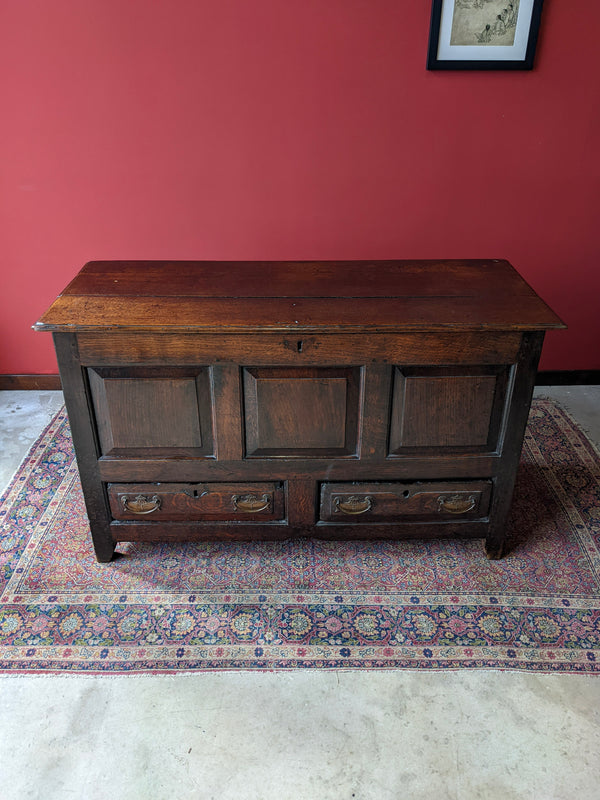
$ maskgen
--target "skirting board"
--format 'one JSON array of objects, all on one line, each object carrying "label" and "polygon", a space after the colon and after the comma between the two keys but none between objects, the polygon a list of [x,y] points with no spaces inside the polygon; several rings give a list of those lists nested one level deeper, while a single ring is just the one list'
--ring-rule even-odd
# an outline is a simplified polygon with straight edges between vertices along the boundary
[{"label": "skirting board", "polygon": [[567,385],[600,385],[600,370],[579,370],[573,371],[567,370],[559,371],[539,371],[536,377],[536,386]]},{"label": "skirting board", "polygon": [[0,390],[35,390],[39,391],[46,390],[61,390],[61,383],[59,374],[4,374],[0,376]]}]

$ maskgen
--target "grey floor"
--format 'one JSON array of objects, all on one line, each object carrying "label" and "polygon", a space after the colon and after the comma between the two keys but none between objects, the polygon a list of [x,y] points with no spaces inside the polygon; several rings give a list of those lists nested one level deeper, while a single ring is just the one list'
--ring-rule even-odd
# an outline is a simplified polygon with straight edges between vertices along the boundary
[{"label": "grey floor", "polygon": [[[3,676],[0,680],[0,800],[50,800],[68,798],[87,800],[281,800],[518,800],[600,800],[600,677],[465,671],[441,673],[393,672],[311,672],[225,673],[174,676],[114,677],[62,676]],[[0,392],[0,488],[7,484],[29,446],[62,402],[60,392]],[[553,396],[579,420],[596,444],[600,445],[600,387],[539,388],[536,394]]]}]

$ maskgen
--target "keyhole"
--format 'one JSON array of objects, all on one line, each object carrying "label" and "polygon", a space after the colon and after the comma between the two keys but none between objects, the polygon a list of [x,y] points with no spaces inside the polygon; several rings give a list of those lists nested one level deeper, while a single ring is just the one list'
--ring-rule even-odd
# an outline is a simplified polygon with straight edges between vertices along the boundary
[{"label": "keyhole", "polygon": [[198,498],[198,492],[195,488],[193,491],[193,496],[194,498]]},{"label": "keyhole", "polygon": [[302,340],[298,340],[297,343],[297,350],[300,354],[302,352],[303,348],[303,342]]}]

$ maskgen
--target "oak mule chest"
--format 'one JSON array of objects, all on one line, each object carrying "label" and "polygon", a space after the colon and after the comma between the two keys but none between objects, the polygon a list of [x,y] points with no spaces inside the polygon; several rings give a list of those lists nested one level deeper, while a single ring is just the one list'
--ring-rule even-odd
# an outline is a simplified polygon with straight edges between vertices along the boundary
[{"label": "oak mule chest", "polygon": [[97,560],[109,562],[119,541],[175,541],[199,539],[280,539],[295,536],[357,538],[459,536],[484,538],[487,556],[498,559],[503,552],[507,519],[544,331],[564,325],[505,260],[482,261],[278,262],[88,262],[35,326],[36,330],[52,331]]}]

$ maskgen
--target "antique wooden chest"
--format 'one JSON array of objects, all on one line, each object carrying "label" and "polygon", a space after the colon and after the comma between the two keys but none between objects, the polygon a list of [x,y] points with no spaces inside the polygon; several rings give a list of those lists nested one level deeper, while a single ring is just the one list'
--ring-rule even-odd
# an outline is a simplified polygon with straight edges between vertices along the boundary
[{"label": "antique wooden chest", "polygon": [[99,561],[110,561],[118,541],[265,538],[312,536],[347,538],[451,536],[482,537],[489,558],[502,556],[508,514],[544,331],[565,326],[506,261],[449,261],[311,262],[91,262],[85,266],[37,323],[35,329],[53,334],[96,555]]}]

